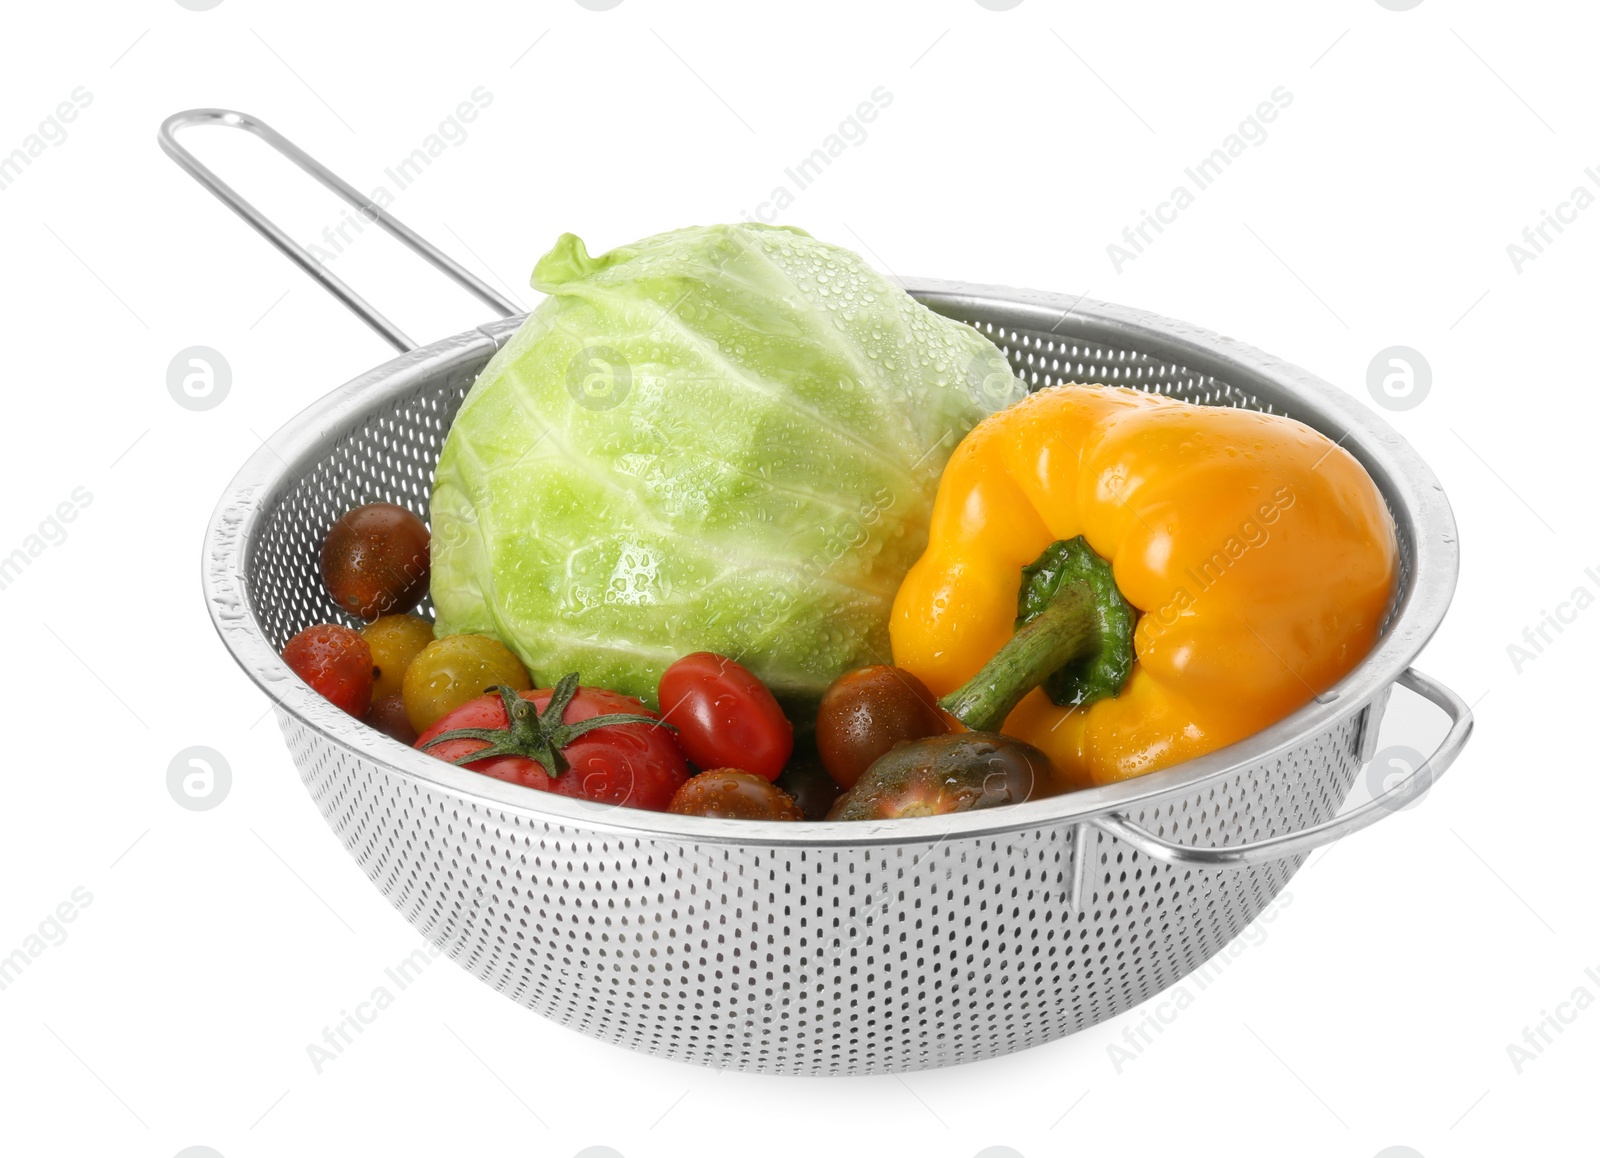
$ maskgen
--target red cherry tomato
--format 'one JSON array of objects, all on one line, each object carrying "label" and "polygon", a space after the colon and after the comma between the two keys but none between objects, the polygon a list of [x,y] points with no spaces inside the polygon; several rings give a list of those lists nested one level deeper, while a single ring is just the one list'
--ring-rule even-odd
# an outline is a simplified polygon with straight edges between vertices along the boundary
[{"label": "red cherry tomato", "polygon": [[793,727],[767,687],[744,666],[714,653],[699,652],[683,657],[665,670],[658,685],[658,696],[664,720],[678,728],[678,742],[693,763],[703,769],[738,769],[772,782],[782,772],[793,748]]},{"label": "red cherry tomato", "polygon": [[340,625],[324,624],[310,627],[298,633],[286,645],[282,654],[287,665],[314,690],[339,707],[356,717],[365,716],[371,704],[374,681],[374,663],[369,645],[359,633]]},{"label": "red cherry tomato", "polygon": [[[636,699],[610,690],[579,686],[559,720],[547,719],[540,721],[569,767],[552,775],[543,763],[525,754],[500,754],[464,764],[468,769],[508,782],[594,802],[665,811],[678,788],[689,778],[689,769],[670,729],[650,723],[625,723],[596,727],[569,740],[560,735],[559,728],[604,715],[659,718]],[[448,739],[432,744],[442,734],[460,729],[506,730],[508,744],[514,735],[504,697],[512,693],[510,688],[472,700],[440,718],[420,736],[414,746],[451,763],[491,746],[487,740],[471,738]],[[552,688],[514,693],[543,715],[553,695]],[[523,731],[535,737],[539,729],[523,720]],[[523,749],[533,752],[536,742]]]}]

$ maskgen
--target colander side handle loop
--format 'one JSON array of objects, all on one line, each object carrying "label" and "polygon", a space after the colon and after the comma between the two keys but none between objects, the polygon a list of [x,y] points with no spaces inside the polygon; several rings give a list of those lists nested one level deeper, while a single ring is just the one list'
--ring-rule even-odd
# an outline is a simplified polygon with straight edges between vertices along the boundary
[{"label": "colander side handle loop", "polygon": [[1212,848],[1177,845],[1154,834],[1117,813],[1092,818],[1089,822],[1155,860],[1174,865],[1211,868],[1221,867],[1238,868],[1253,866],[1302,855],[1370,825],[1422,795],[1453,763],[1472,732],[1473,718],[1469,707],[1455,692],[1410,667],[1396,681],[1435,704],[1449,715],[1452,726],[1434,753],[1400,784],[1362,805],[1321,824],[1303,830],[1240,845]]},{"label": "colander side handle loop", "polygon": [[520,308],[460,264],[428,242],[264,122],[246,113],[220,109],[192,109],[172,115],[163,122],[157,136],[162,149],[179,165],[324,288],[402,353],[416,348],[416,343],[251,203],[194,156],[177,138],[180,129],[202,125],[218,125],[242,130],[256,136],[308,174],[503,317],[522,312]]}]

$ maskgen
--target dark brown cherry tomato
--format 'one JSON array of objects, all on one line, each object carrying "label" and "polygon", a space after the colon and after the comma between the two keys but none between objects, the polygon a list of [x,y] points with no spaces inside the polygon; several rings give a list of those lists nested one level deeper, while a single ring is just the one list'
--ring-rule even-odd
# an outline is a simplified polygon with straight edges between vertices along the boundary
[{"label": "dark brown cherry tomato", "polygon": [[813,749],[794,755],[775,784],[793,797],[801,809],[806,820],[821,820],[825,818],[842,790],[826,771]]},{"label": "dark brown cherry tomato", "polygon": [[853,788],[863,772],[898,743],[940,734],[952,730],[935,697],[922,681],[909,671],[888,665],[875,665],[848,672],[830,684],[820,703],[816,727],[816,743],[825,768],[841,788]]},{"label": "dark brown cherry tomato", "polygon": [[289,667],[314,690],[350,714],[359,718],[366,714],[371,703],[374,673],[371,649],[359,633],[341,625],[325,624],[310,627],[298,633],[285,646],[282,655]]},{"label": "dark brown cherry tomato", "polygon": [[941,815],[1022,802],[1052,793],[1054,780],[1052,763],[1045,753],[1022,741],[996,733],[964,732],[929,737],[900,744],[875,762],[830,810],[828,820],[872,820]]},{"label": "dark brown cherry tomato", "polygon": [[427,592],[429,583],[429,532],[417,515],[392,503],[374,503],[354,508],[336,521],[326,537],[321,554],[321,570],[328,592],[342,609],[370,621],[382,615],[404,613],[415,607]]},{"label": "dark brown cherry tomato", "polygon": [[368,725],[409,746],[415,743],[418,737],[411,724],[405,708],[403,696],[397,692],[375,698],[365,718]]},{"label": "dark brown cherry tomato", "polygon": [[684,657],[665,669],[658,686],[658,698],[664,721],[677,727],[679,743],[692,762],[703,769],[736,768],[771,782],[781,773],[793,749],[793,727],[766,686],[742,665],[712,652],[698,652]]},{"label": "dark brown cherry tomato", "polygon": [[801,808],[790,795],[766,779],[736,769],[724,768],[699,773],[677,789],[668,807],[669,812],[684,815],[729,819],[796,821],[806,818]]}]

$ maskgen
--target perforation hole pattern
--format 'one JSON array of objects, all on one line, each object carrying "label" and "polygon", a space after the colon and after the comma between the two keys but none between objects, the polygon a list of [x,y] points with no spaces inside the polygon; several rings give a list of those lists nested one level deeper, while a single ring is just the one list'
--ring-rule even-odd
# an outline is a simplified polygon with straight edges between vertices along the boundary
[{"label": "perforation hole pattern", "polygon": [[[619,836],[483,804],[397,774],[381,760],[338,747],[280,708],[279,723],[306,787],[326,820],[375,885],[416,928],[471,973],[518,1003],[581,1032],[649,1054],[737,1070],[803,1074],[883,1073],[963,1063],[1034,1046],[1108,1019],[1170,986],[1218,952],[1268,904],[1299,866],[1299,859],[1245,870],[1202,870],[1162,865],[1092,828],[1081,851],[1071,824],[926,844],[798,848],[694,843],[671,837]],[[319,582],[318,550],[332,519],[361,501],[396,501],[425,517],[432,470],[451,418],[476,368],[439,376],[338,438],[265,515],[244,557],[251,606],[274,648],[304,626],[341,618]],[[1348,717],[1277,758],[1129,813],[1133,821],[1170,840],[1197,846],[1233,845],[1303,828],[1335,815],[1357,771],[1357,717]],[[1209,404],[1266,408],[1228,384],[1140,354],[987,323],[980,325],[1033,387],[1078,380],[1126,385]],[[1081,904],[1071,903],[1074,855],[1088,858]]]}]

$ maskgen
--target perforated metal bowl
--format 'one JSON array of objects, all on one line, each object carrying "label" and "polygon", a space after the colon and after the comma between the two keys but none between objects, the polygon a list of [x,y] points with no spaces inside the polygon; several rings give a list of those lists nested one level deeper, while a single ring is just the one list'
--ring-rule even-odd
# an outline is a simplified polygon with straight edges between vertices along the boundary
[{"label": "perforated metal bowl", "polygon": [[[516,317],[407,352],[326,396],[277,432],[229,484],[206,535],[205,598],[224,644],[271,699],[296,766],[323,816],[376,886],[420,932],[470,972],[517,1002],[584,1033],[655,1055],[757,1072],[823,1074],[890,1072],[968,1062],[1036,1045],[1112,1017],[1178,981],[1230,941],[1281,890],[1310,849],[1364,826],[1425,791],[1465,744],[1472,718],[1459,697],[1408,667],[1442,619],[1456,580],[1454,519],[1433,474],[1399,436],[1363,408],[1304,372],[1226,338],[1127,308],[1033,292],[914,279],[906,288],[930,307],[987,333],[1032,386],[1071,381],[1121,384],[1202,403],[1287,413],[1342,443],[1371,473],[1396,520],[1403,566],[1389,620],[1374,651],[1330,692],[1264,732],[1203,758],[1125,783],[986,812],[879,823],[794,824],[718,821],[586,804],[472,774],[402,746],[330,706],[289,672],[277,652],[299,628],[341,617],[319,580],[319,545],[332,520],[359,502],[394,501],[426,518],[431,474],[453,414],[479,371],[517,326]],[[1448,736],[1428,763],[1384,796],[1338,816],[1396,681],[1428,697],[1452,717]],[[405,241],[421,241],[257,120],[216,110],[179,114],[162,127],[162,145],[190,171],[399,346],[406,339],[184,150],[175,135],[185,125],[216,122],[255,132]],[[419,252],[501,309],[495,292],[422,242]]]}]

